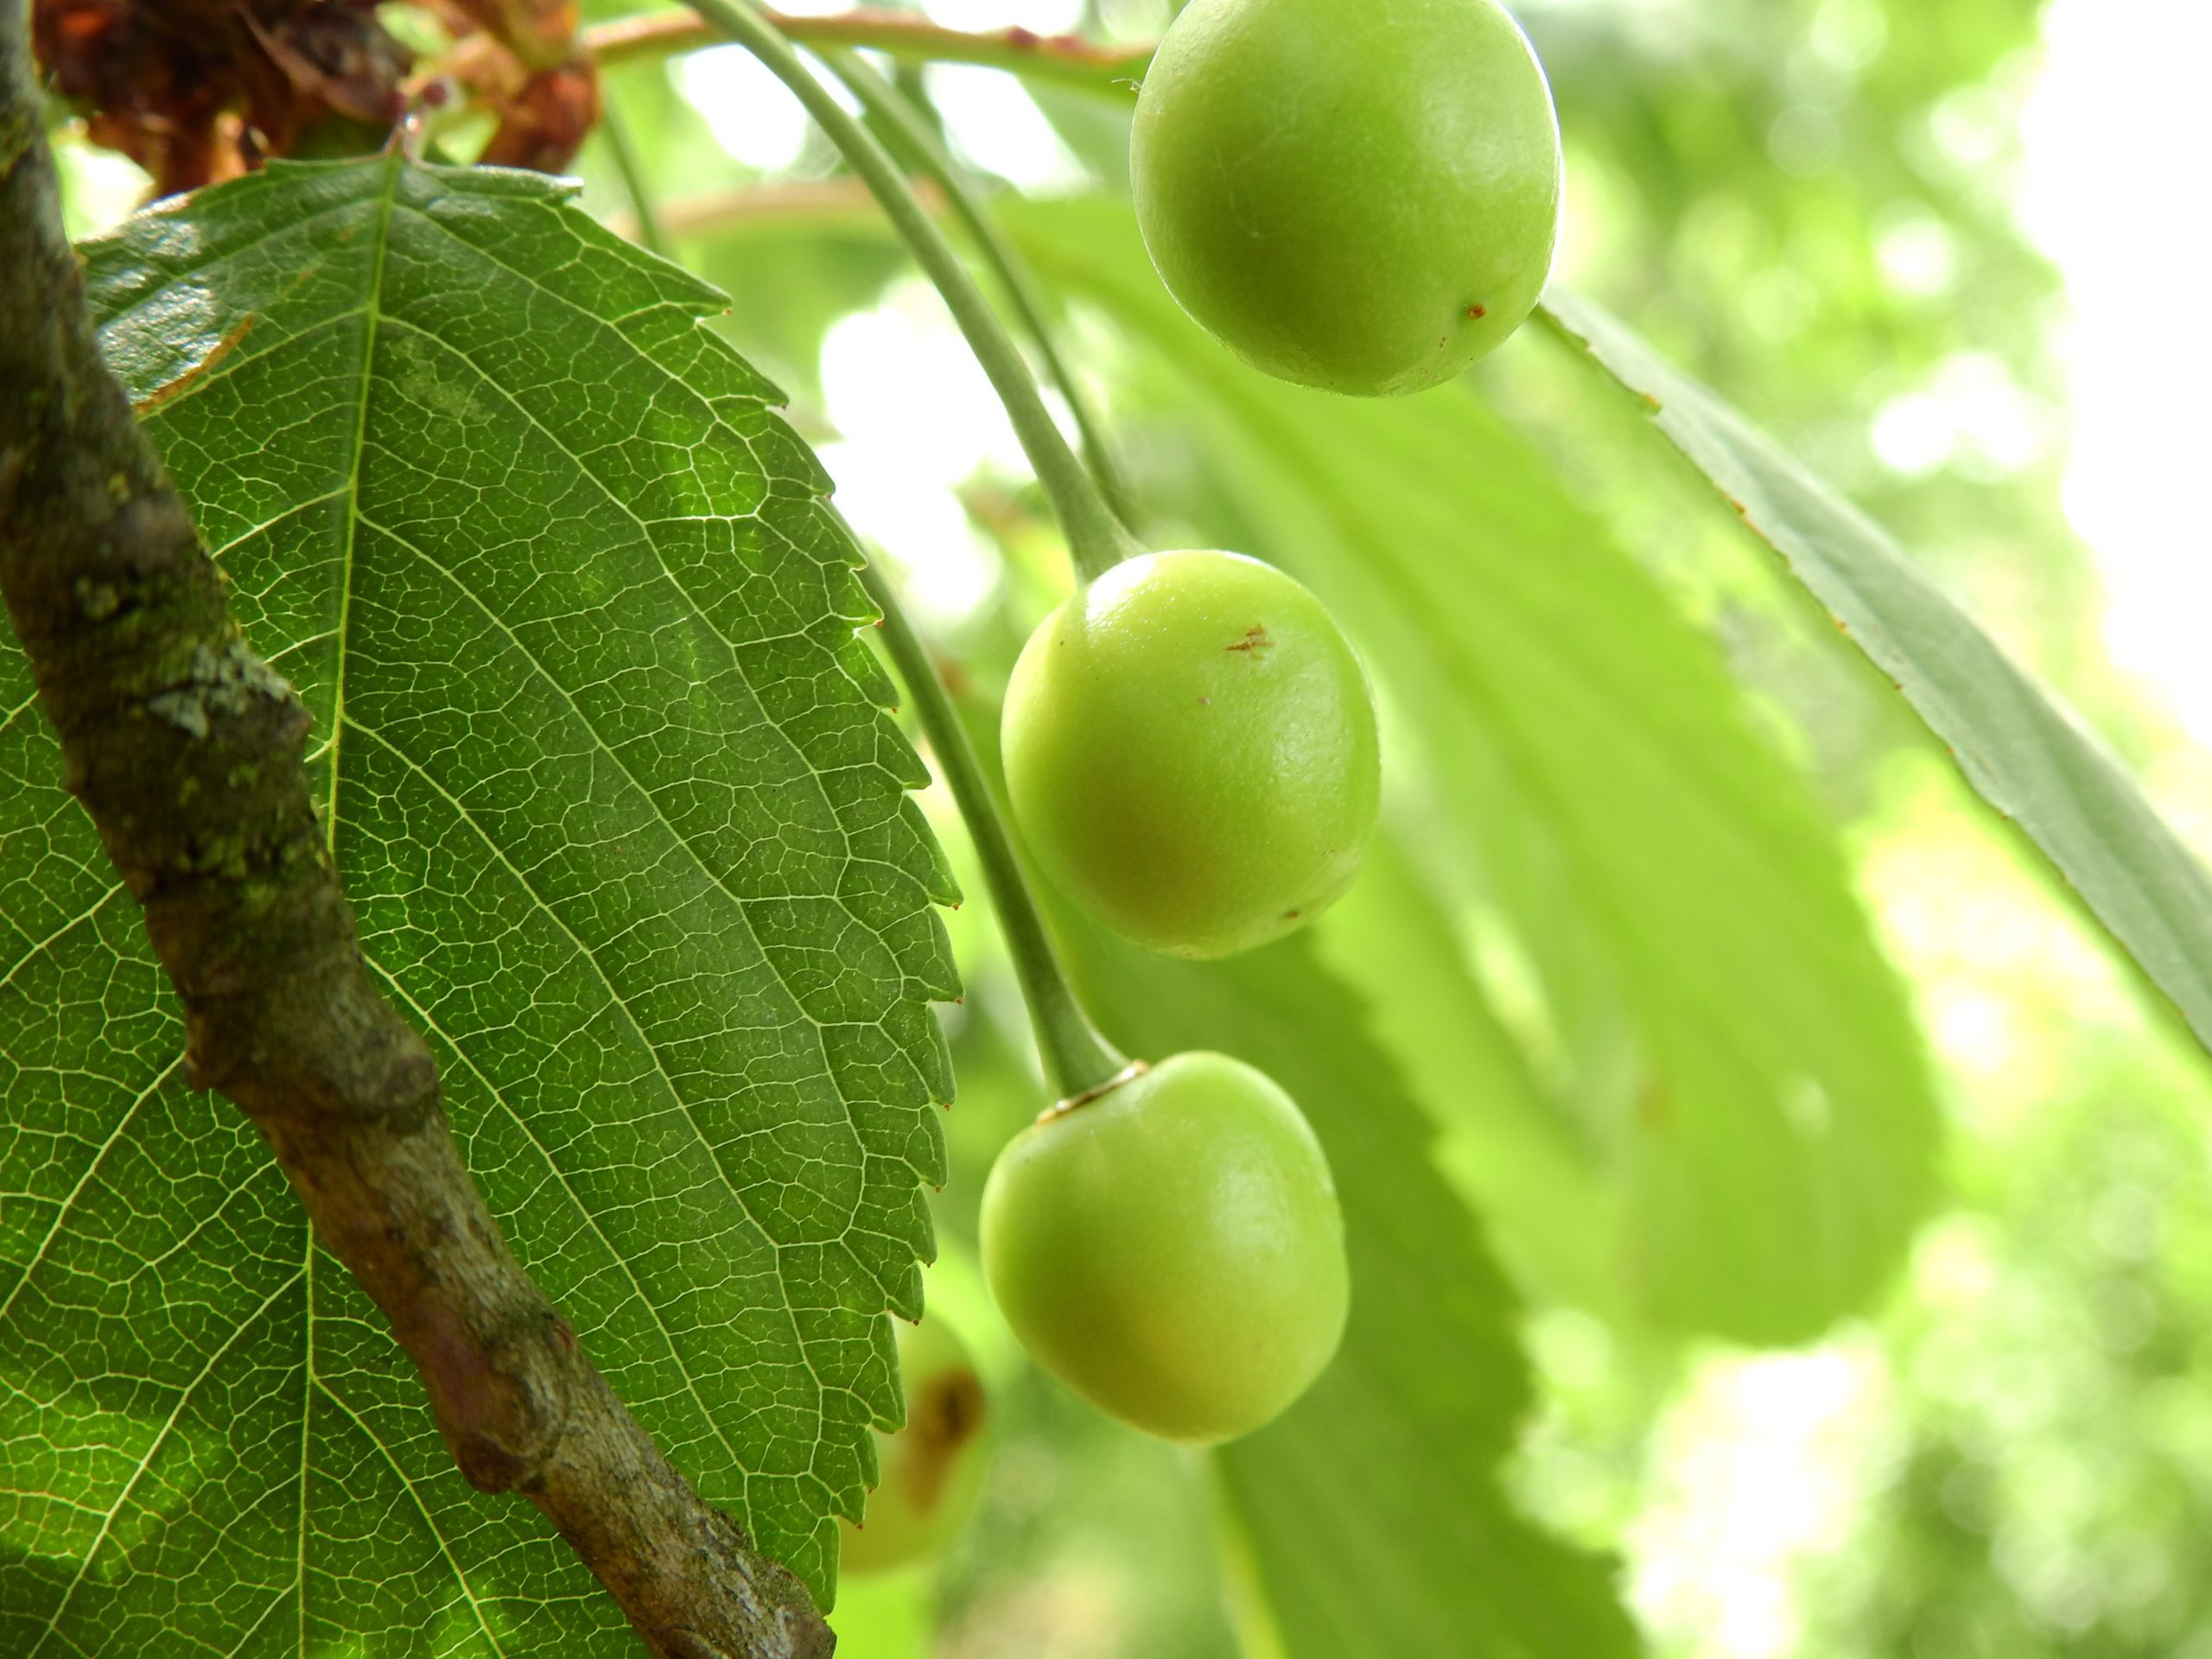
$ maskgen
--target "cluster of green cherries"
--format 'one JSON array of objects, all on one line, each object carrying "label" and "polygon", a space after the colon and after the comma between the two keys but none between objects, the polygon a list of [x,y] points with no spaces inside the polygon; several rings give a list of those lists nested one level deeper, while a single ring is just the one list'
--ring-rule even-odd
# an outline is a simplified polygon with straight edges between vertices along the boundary
[{"label": "cluster of green cherries", "polygon": [[[1550,265],[1561,178],[1557,119],[1541,70],[1523,35],[1496,0],[1192,0],[1160,43],[1136,106],[1131,162],[1138,221],[1160,276],[1186,310],[1244,360],[1281,378],[1344,394],[1402,395],[1449,380],[1510,334],[1532,309]],[[1320,914],[1351,882],[1378,815],[1380,783],[1376,705],[1353,649],[1316,596],[1274,567],[1232,552],[1185,550],[1132,556],[1090,582],[1037,628],[1015,666],[1002,718],[1005,783],[1025,843],[1059,888],[1098,922],[1150,949],[1184,958],[1216,959],[1269,943]],[[1350,1301],[1341,1213],[1323,1149],[1292,1099],[1259,1071],[1218,1053],[1189,1052],[1122,1075],[1047,1112],[1005,1147],[983,1194],[981,1246],[987,1281],[1011,1328],[1042,1368],[1116,1418],[1173,1441],[1216,1443],[1262,1426],[1301,1395],[1336,1351]],[[915,1453],[897,1443],[890,1439],[870,1527]],[[909,1398],[931,1399],[944,1374],[973,1376],[957,1357],[918,1377],[907,1357]],[[942,1526],[957,1523],[955,1483],[931,1477]],[[890,1529],[910,1541],[934,1534],[903,1512]]]}]

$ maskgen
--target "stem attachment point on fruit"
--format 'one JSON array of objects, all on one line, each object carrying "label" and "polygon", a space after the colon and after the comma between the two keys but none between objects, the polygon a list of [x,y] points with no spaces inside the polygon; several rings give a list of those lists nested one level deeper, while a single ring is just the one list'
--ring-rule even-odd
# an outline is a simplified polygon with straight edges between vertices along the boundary
[{"label": "stem attachment point on fruit", "polygon": [[1148,1063],[1140,1059],[1132,1061],[1121,1071],[1096,1085],[1057,1102],[1039,1115],[1035,1121],[1039,1125],[1059,1119],[1089,1104],[1147,1072],[1151,1069]]}]

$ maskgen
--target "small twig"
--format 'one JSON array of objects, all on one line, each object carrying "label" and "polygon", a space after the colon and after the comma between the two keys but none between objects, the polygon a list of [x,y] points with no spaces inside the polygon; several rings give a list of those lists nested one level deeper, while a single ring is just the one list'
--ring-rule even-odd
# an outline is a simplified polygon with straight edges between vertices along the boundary
[{"label": "small twig", "polygon": [[669,243],[658,213],[657,202],[623,114],[612,100],[601,99],[598,132],[616,166],[630,202],[635,225],[634,238],[652,252],[665,257],[669,256]]},{"label": "small twig", "polygon": [[[863,8],[847,13],[817,16],[770,12],[770,21],[789,39],[804,45],[874,48],[907,62],[951,61],[995,67],[1100,94],[1132,99],[1154,48],[1103,46],[1072,35],[1044,36],[1020,27],[979,33],[938,26],[915,14]],[[716,44],[726,37],[692,11],[674,10],[615,21],[583,30],[582,42],[604,67],[635,59],[665,57]]]},{"label": "small twig", "polygon": [[302,760],[311,721],[289,685],[246,645],[188,512],[99,353],[77,264],[60,226],[53,166],[41,131],[22,6],[0,3],[0,589],[62,746],[67,785],[88,810],[109,855],[144,910],[149,938],[184,1007],[191,1077],[236,1101],[261,1131],[302,1201],[320,1239],[372,1294],[420,1371],[437,1423],[462,1473],[481,1491],[520,1492],[540,1508],[615,1598],[658,1659],[813,1659],[834,1642],[797,1579],[753,1554],[738,1525],[709,1506],[671,1466],[581,1350],[574,1332],[514,1259],[455,1150],[429,1050],[373,986],[313,806]]}]

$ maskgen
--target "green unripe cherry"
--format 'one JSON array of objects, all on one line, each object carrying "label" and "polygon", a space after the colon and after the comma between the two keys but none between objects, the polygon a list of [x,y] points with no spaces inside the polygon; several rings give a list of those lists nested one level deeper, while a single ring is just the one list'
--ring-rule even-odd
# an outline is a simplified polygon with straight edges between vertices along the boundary
[{"label": "green unripe cherry", "polygon": [[1130,938],[1169,955],[1213,958],[1257,945],[1294,929],[1334,901],[1351,882],[1378,813],[1380,782],[1375,707],[1364,674],[1341,632],[1314,595],[1271,565],[1214,550],[1147,554],[1116,565],[1049,616],[1025,645],[1008,688],[1002,727],[1005,775],[1015,817],[1031,849],[1054,880],[1099,920]]},{"label": "green unripe cherry", "polygon": [[943,1319],[926,1319],[919,1325],[898,1325],[897,1341],[906,1410],[906,1424],[894,1433],[874,1433],[880,1476],[860,1527],[842,1524],[841,1572],[865,1575],[911,1564],[938,1553],[964,1523],[980,1493],[983,1467],[979,1445],[987,1412],[984,1390],[969,1351]]},{"label": "green unripe cherry", "polygon": [[1179,1054],[1085,1103],[1045,1117],[1009,1142],[994,1166],[982,1199],[981,1243],[986,1278],[1009,1324],[1040,1367],[1112,1415],[1163,1439],[1205,1444],[1245,1433],[1274,1418],[1305,1390],[1336,1352],[1350,1293],[1340,1210],[1324,1151],[1290,1097],[1258,1071],[1218,1053]]},{"label": "green unripe cherry", "polygon": [[1416,391],[1454,376],[1507,338],[1531,310],[1549,270],[1562,170],[1556,115],[1542,71],[1516,22],[1494,0],[1192,0],[1169,29],[1145,78],[1132,134],[1133,192],[1144,239],[1163,281],[1189,313],[1252,365],[1288,380],[1342,392],[1373,395]]}]

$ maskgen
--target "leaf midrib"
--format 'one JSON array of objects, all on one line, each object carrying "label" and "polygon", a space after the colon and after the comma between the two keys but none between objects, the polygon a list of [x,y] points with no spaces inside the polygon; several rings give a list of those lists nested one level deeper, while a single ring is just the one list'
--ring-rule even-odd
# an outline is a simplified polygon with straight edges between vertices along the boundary
[{"label": "leaf midrib", "polygon": [[[582,961],[589,964],[608,997],[653,1059],[656,1074],[714,1163],[719,1176],[747,1217],[765,1239],[772,1242],[773,1236],[753,1213],[728,1171],[722,1166],[718,1151],[697,1122],[691,1104],[667,1072],[659,1051],[646,1032],[641,1020],[593,952],[512,861],[505,849],[481,826],[467,806],[382,732],[356,721],[353,729],[378,743],[440,796],[528,894],[532,903],[560,930]],[[473,1071],[482,1076],[457,1036],[440,1031]],[[397,979],[372,960],[371,966],[397,989]],[[797,1313],[786,1300],[784,1310],[796,1319]],[[421,1007],[409,995],[410,1006]]]},{"label": "leaf midrib", "polygon": [[325,804],[325,847],[335,861],[339,790],[355,556],[360,523],[360,492],[366,433],[382,308],[382,291],[402,151],[395,146],[385,167],[363,315],[363,334],[348,476],[344,490],[346,504],[346,531],[339,579],[339,617],[334,629],[330,736],[327,753],[328,783]]},{"label": "leaf midrib", "polygon": [[[362,320],[363,331],[347,478],[341,490],[346,505],[346,531],[339,576],[339,615],[329,638],[333,650],[330,728],[325,756],[328,779],[324,804],[324,846],[334,866],[336,857],[342,741],[356,549],[361,520],[360,493],[369,407],[374,378],[383,285],[402,152],[395,146],[384,168]],[[308,1659],[308,1580],[310,1529],[309,1493],[315,1395],[321,1386],[315,1362],[316,1325],[314,1269],[317,1245],[313,1228],[308,1228],[301,1274],[304,1287],[302,1312],[302,1367],[296,1570],[296,1644],[300,1659]],[[435,1524],[430,1527],[474,1610],[476,1601]],[[405,1482],[410,1496],[420,1503],[411,1482]]]},{"label": "leaf midrib", "polygon": [[[790,1001],[796,1018],[814,1031],[818,1044],[826,1023],[810,1013],[754,931],[749,912],[758,904],[779,902],[781,895],[751,899],[734,890],[724,875],[702,856],[693,838],[670,819],[656,792],[605,736],[576,700],[506,620],[469,584],[407,537],[364,516],[371,528],[402,547],[468,601],[520,655],[532,675],[557,697],[590,737],[594,748],[613,766],[699,874],[736,906],[763,963]],[[554,906],[514,868],[511,855],[442,785],[436,785],[466,822],[501,857],[531,896],[533,902],[563,930],[604,980],[605,968],[558,914]],[[805,760],[780,724],[767,715],[749,682],[746,683],[763,728],[773,731],[804,767]],[[808,895],[833,901],[851,925],[880,941],[880,935],[853,911],[841,894]],[[427,779],[430,774],[387,736],[373,734]],[[846,861],[861,863],[842,822],[838,827]],[[641,1024],[633,1023],[641,1040],[654,1047]],[[736,645],[717,632],[716,637],[736,656]],[[354,730],[372,732],[356,718]],[[620,994],[610,984],[607,988],[621,1001]],[[685,591],[670,577],[679,594]]]}]

